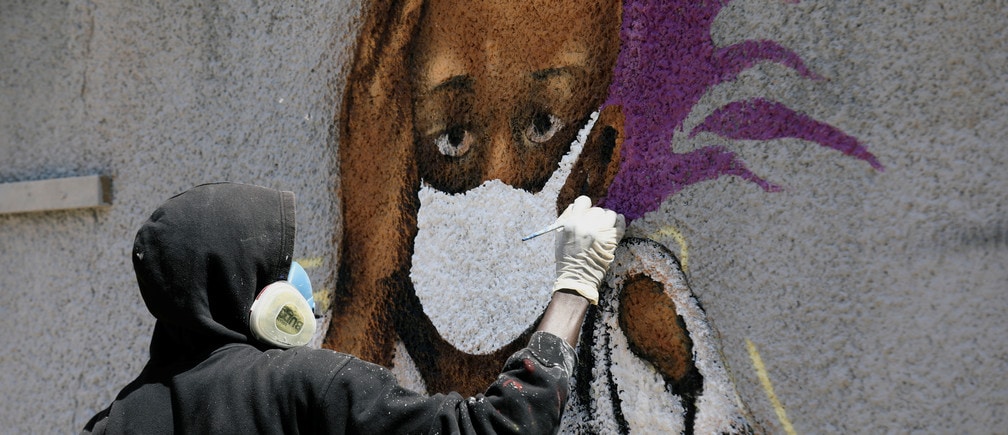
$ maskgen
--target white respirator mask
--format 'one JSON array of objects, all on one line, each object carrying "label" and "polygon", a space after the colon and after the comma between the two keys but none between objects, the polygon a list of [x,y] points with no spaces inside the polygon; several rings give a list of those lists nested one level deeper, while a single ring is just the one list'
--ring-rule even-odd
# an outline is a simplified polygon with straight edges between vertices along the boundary
[{"label": "white respirator mask", "polygon": [[[537,318],[549,301],[549,292],[556,278],[554,249],[552,237],[524,243],[519,238],[557,219],[557,199],[583,149],[588,134],[599,115],[594,113],[541,189],[535,193],[509,185],[498,179],[488,180],[462,194],[452,194],[441,191],[423,182],[417,195],[421,205],[417,214],[417,234],[414,240],[410,279],[426,314],[442,338],[462,352],[483,354],[498,349],[516,338]],[[508,213],[491,205],[507,204]]]},{"label": "white respirator mask", "polygon": [[310,279],[302,266],[293,261],[286,280],[277,281],[265,287],[256,298],[250,309],[249,324],[254,337],[264,343],[283,348],[287,348],[306,345],[313,337],[317,327],[314,312],[315,306]]}]

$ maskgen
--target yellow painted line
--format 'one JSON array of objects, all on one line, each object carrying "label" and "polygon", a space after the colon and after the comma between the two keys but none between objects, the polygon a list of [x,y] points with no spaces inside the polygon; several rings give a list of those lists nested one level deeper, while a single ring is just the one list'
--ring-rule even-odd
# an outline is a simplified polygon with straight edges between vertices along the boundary
[{"label": "yellow painted line", "polygon": [[673,226],[667,226],[647,236],[653,240],[657,239],[660,237],[670,237],[680,246],[679,257],[680,262],[683,272],[688,272],[688,245],[685,237],[678,229]]},{"label": "yellow painted line", "polygon": [[784,408],[774,391],[773,387],[762,359],[753,342],[746,338],[746,345],[759,379],[768,397],[771,402],[780,421],[785,431],[789,435],[797,435],[790,421],[787,416]]},{"label": "yellow painted line", "polygon": [[307,257],[306,258],[294,259],[306,270],[320,267],[323,261],[323,257]]},{"label": "yellow painted line", "polygon": [[316,312],[321,313],[330,310],[330,302],[332,299],[332,290],[328,288],[322,288],[313,291],[313,296],[316,302]]}]

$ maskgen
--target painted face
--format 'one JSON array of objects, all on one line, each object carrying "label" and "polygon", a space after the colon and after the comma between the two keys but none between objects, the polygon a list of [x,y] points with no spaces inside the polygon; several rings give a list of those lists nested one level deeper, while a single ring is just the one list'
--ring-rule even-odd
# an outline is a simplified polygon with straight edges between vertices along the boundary
[{"label": "painted face", "polygon": [[411,274],[414,290],[441,336],[460,350],[470,353],[487,353],[511,341],[533,323],[547,304],[554,273],[554,236],[546,236],[522,242],[521,237],[553,222],[557,215],[555,209],[556,199],[581,149],[589,127],[587,126],[540,191],[535,193],[513,188],[498,180],[490,180],[462,194],[448,194],[423,183],[418,194],[421,205],[417,215],[418,231],[414,243]]},{"label": "painted face", "polygon": [[421,185],[411,275],[415,291],[442,337],[459,349],[471,353],[486,353],[508,343],[533,323],[548,301],[553,275],[553,237],[543,237],[524,243],[519,238],[555,220],[558,196],[581,150],[590,116],[604,99],[616,52],[619,2],[575,2],[562,8],[544,1],[515,2],[446,0],[429,2],[425,10],[412,58],[415,140]]},{"label": "painted face", "polygon": [[618,45],[619,2],[588,1],[562,5],[539,0],[518,2],[445,0],[429,2],[424,12],[411,65],[418,168],[422,179],[434,188],[447,193],[460,193],[479,186],[483,181],[495,179],[513,187],[535,192],[541,190],[591,112],[597,109],[605,97]]}]

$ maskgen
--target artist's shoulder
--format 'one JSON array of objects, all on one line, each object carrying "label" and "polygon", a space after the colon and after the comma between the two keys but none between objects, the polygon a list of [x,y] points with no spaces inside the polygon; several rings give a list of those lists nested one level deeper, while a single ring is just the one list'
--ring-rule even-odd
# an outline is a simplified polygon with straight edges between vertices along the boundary
[{"label": "artist's shoulder", "polygon": [[215,370],[234,371],[236,375],[240,373],[268,378],[282,378],[288,381],[315,379],[320,382],[331,376],[356,358],[350,355],[330,350],[302,346],[286,349],[261,349],[248,344],[232,344],[223,347],[214,352],[207,362],[217,368]]},{"label": "artist's shoulder", "polygon": [[326,371],[337,370],[343,366],[356,360],[359,360],[355,356],[327,349],[300,346],[288,349],[272,349],[265,352],[264,356],[275,364],[278,364],[295,368],[306,367],[314,371]]}]

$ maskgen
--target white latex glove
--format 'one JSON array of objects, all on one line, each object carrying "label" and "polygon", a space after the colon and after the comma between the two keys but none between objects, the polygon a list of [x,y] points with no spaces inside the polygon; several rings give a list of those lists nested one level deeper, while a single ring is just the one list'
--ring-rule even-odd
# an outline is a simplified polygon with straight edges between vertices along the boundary
[{"label": "white latex glove", "polygon": [[557,277],[552,291],[564,289],[574,290],[589,300],[593,305],[597,304],[599,295],[598,290],[604,275],[613,259],[615,249],[624,234],[625,221],[623,216],[610,210],[591,206],[591,200],[585,196],[579,196],[558,218],[555,225],[563,225],[563,231],[558,232],[556,239],[556,267]]}]

